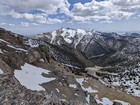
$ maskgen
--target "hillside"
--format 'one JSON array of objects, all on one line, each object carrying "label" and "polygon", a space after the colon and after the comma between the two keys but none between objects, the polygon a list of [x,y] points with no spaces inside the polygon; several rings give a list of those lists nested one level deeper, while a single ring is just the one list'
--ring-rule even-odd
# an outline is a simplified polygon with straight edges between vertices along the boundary
[{"label": "hillside", "polygon": [[140,105],[140,83],[139,85],[140,77],[140,53],[139,55],[140,47],[140,34],[120,35],[116,33],[106,33],[93,30],[71,29],[70,28],[64,29],[64,28],[51,32],[49,32],[29,37],[22,36],[1,28],[0,31],[0,97],[0,104],[5,105],[21,105],[19,104],[28,105],[47,105],[51,104],[58,105]]}]

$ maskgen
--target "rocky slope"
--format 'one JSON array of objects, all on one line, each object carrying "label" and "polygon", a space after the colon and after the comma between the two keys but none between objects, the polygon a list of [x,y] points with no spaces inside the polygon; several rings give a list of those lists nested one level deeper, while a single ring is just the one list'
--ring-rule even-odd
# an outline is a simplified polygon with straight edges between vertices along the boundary
[{"label": "rocky slope", "polygon": [[[136,34],[128,36],[121,36],[114,33],[110,34],[93,31],[87,31],[79,29],[78,30],[68,29],[62,29],[52,32],[44,33],[40,35],[34,36],[33,38],[27,37],[13,33],[4,29],[0,29],[0,104],[5,105],[47,105],[51,104],[58,105],[131,105],[140,105],[139,96],[139,77],[139,35]],[[127,92],[132,94],[133,95],[127,94]],[[127,79],[128,82],[124,83]],[[117,87],[111,87],[114,86],[119,86]],[[133,83],[132,85],[129,83]],[[133,93],[130,91],[134,91]]]}]

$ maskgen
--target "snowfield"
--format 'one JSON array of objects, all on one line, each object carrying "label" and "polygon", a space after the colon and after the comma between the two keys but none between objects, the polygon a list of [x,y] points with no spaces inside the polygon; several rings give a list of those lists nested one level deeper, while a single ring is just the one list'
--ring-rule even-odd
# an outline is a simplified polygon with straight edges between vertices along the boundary
[{"label": "snowfield", "polygon": [[50,71],[37,67],[36,67],[27,63],[25,63],[25,65],[21,67],[23,69],[21,70],[15,70],[14,75],[20,83],[24,86],[29,89],[34,90],[40,91],[41,90],[46,90],[41,86],[40,85],[40,84],[48,82],[55,80],[55,78],[47,78],[42,76],[42,73],[44,73],[48,74],[49,72]]}]

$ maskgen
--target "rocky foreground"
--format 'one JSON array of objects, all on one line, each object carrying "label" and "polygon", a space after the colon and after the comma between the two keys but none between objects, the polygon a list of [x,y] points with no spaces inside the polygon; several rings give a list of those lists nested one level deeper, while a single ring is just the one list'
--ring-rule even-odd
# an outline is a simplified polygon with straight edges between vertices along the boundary
[{"label": "rocky foreground", "polygon": [[[60,30],[57,31],[57,35],[55,32],[51,33],[46,33],[42,35],[38,35],[33,37],[27,37],[13,33],[4,29],[0,29],[0,104],[3,105],[68,105],[140,105],[140,86],[139,82],[140,78],[139,74],[139,44],[135,42],[139,40],[139,36],[132,36],[135,38],[134,43],[129,47],[128,42],[124,43],[126,39],[130,37],[123,37],[125,40],[122,40],[121,37],[115,40],[110,38],[106,40],[112,40],[112,47],[109,42],[110,47],[109,49],[105,39],[100,45],[100,46],[96,44],[92,42],[93,40],[87,41],[92,36],[84,36],[83,41],[81,37],[75,42],[71,42],[68,33],[67,34],[68,39],[62,39],[65,37],[61,37],[61,32],[63,36],[64,35],[63,31],[67,31],[66,29]],[[96,52],[98,48],[99,54],[89,52],[89,49],[94,49]],[[81,33],[76,32],[77,37],[81,34],[82,38],[85,33],[81,32]],[[88,43],[88,47],[83,49],[84,43]],[[105,37],[98,37],[97,33],[96,39],[100,40]],[[133,49],[130,54],[129,48]],[[104,50],[101,48],[106,48]],[[72,36],[75,38],[76,36]],[[94,48],[90,47],[94,46]],[[52,38],[53,40],[49,39]],[[91,42],[93,43],[90,45]]]}]

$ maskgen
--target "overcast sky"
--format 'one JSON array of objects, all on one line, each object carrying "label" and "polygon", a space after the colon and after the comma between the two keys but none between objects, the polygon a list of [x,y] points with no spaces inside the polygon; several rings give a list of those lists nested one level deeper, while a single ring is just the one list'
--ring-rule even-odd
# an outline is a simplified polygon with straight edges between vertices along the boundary
[{"label": "overcast sky", "polygon": [[50,31],[64,27],[75,28],[90,29],[92,28],[100,31],[113,32],[140,32],[140,0],[0,0],[0,27],[2,27],[15,32],[22,34],[29,35]]}]

